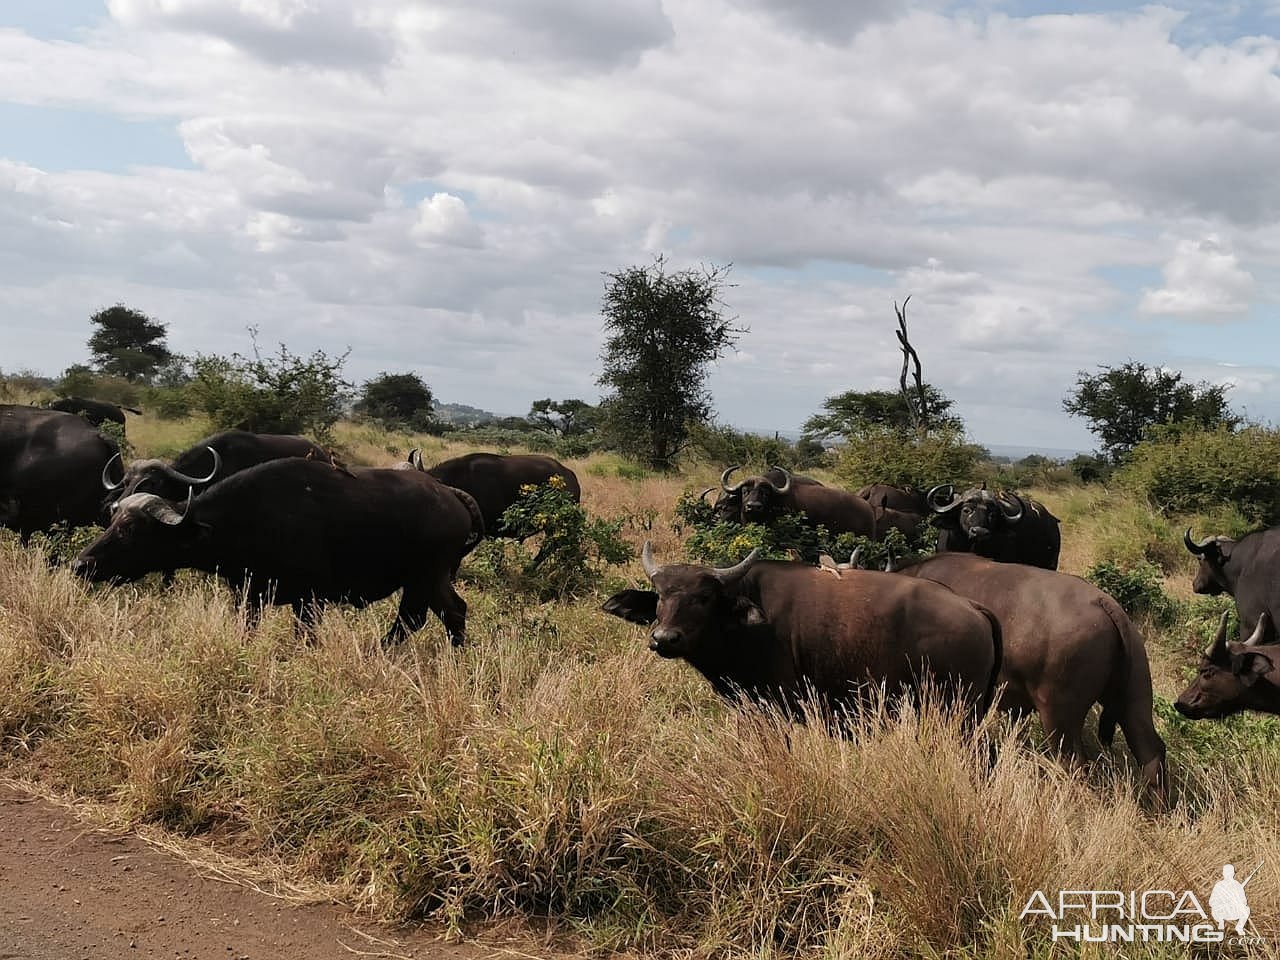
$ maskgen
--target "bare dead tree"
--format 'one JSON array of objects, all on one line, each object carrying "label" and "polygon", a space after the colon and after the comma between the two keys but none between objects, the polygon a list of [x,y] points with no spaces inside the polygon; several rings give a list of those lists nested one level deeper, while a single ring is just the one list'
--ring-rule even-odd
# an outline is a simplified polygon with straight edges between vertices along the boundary
[{"label": "bare dead tree", "polygon": [[[907,295],[900,308],[894,301],[894,307],[899,329],[895,332],[903,354],[903,359],[900,377],[900,387],[912,424],[918,435],[923,436],[929,429],[927,399],[922,378],[921,364],[916,350],[909,342],[906,319],[906,308],[911,296]],[[913,365],[911,371],[913,376],[917,400],[913,402],[908,384],[909,365]]]}]

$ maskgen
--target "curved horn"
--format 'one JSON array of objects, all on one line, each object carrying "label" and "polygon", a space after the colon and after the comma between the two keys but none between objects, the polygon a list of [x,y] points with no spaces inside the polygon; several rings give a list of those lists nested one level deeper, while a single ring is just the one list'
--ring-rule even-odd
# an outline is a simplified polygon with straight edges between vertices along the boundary
[{"label": "curved horn", "polygon": [[217,450],[210,446],[205,448],[213,455],[213,469],[206,477],[202,478],[191,477],[178,471],[168,464],[163,467],[166,474],[173,478],[189,485],[205,485],[212,481],[219,471],[221,466],[221,459]]},{"label": "curved horn", "polygon": [[[939,484],[930,489],[926,495],[926,502],[931,511],[935,513],[941,513],[946,512],[958,506],[961,501],[955,495],[954,484]],[[936,496],[938,492],[943,490],[947,491],[948,502],[944,505],[939,502]]]},{"label": "curved horn", "polygon": [[1270,627],[1270,619],[1267,613],[1263,612],[1259,616],[1255,629],[1250,637],[1244,642],[1245,646],[1252,646],[1257,645],[1263,641],[1266,637]]},{"label": "curved horn", "polygon": [[1207,551],[1208,545],[1212,542],[1213,538],[1211,537],[1202,542],[1198,542],[1194,541],[1191,534],[1192,528],[1188,527],[1184,534],[1184,543],[1189,552],[1196,556],[1203,556]]},{"label": "curved horn", "polygon": [[108,491],[114,491],[121,488],[124,484],[124,477],[122,471],[122,477],[119,482],[113,483],[109,480],[109,473],[112,463],[118,460],[123,464],[121,455],[118,451],[113,457],[109,459],[103,469],[101,480],[103,487]]},{"label": "curved horn", "polygon": [[419,471],[425,471],[423,459],[421,452],[419,448],[413,448],[407,456],[407,462]]},{"label": "curved horn", "polygon": [[727,568],[713,568],[711,573],[722,583],[730,583],[745,574],[758,558],[760,553],[759,548],[754,548],[740,563]]},{"label": "curved horn", "polygon": [[1219,652],[1225,652],[1227,640],[1228,623],[1231,611],[1227,611],[1222,614],[1215,638],[1206,656],[1209,660],[1214,660]]},{"label": "curved horn", "polygon": [[661,565],[657,564],[653,555],[652,544],[651,540],[646,540],[643,546],[641,557],[641,562],[647,577],[652,581],[661,570]]},{"label": "curved horn", "polygon": [[[1024,510],[1020,500],[1016,503],[1007,495],[1002,492],[997,501],[1001,511],[1008,523],[1017,523],[1023,516]],[[1009,511],[1016,507],[1016,512]]]},{"label": "curved horn", "polygon": [[784,484],[780,487],[766,480],[775,491],[779,494],[785,494],[791,489],[792,483],[792,479],[791,475],[785,468],[779,467],[774,468],[783,475],[785,479]]},{"label": "curved horn", "polygon": [[703,490],[697,499],[704,501],[707,494],[711,492],[716,489],[713,485]]},{"label": "curved horn", "polygon": [[741,464],[732,466],[724,471],[720,479],[721,488],[726,492],[731,493],[737,492],[743,485],[744,481],[732,487],[728,487],[728,479],[732,473],[741,468]]},{"label": "curved horn", "polygon": [[860,545],[852,551],[848,562],[850,567],[854,569],[861,569],[861,557],[863,549]]}]

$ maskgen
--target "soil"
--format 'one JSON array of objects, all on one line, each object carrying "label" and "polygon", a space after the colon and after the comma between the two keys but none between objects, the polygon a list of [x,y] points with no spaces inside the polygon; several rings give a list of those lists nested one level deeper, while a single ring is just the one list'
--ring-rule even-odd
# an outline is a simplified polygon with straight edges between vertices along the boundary
[{"label": "soil", "polygon": [[145,843],[135,835],[80,822],[70,811],[8,785],[0,786],[0,960],[173,960],[350,960],[354,957],[407,958],[415,960],[470,960],[517,956],[537,960],[527,944],[518,949],[442,942],[437,932],[421,929],[388,928],[356,919],[335,906],[298,906],[242,886],[202,875],[195,867]]}]

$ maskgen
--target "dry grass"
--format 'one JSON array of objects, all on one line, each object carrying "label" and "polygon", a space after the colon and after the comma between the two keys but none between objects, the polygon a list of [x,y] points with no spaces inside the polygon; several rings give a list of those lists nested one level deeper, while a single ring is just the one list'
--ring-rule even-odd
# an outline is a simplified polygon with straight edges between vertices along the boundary
[{"label": "dry grass", "polygon": [[[598,600],[543,606],[503,591],[461,586],[471,608],[468,647],[452,650],[435,622],[399,650],[385,654],[377,645],[391,606],[329,612],[312,647],[300,643],[282,612],[250,630],[228,593],[205,579],[184,575],[173,588],[89,589],[8,538],[0,543],[0,744],[6,773],[75,800],[114,804],[119,817],[198,842],[229,871],[341,897],[376,918],[430,917],[458,928],[485,919],[536,918],[578,935],[591,947],[690,957],[1039,957],[1111,955],[1052,945],[1042,927],[1017,921],[1032,889],[1184,887],[1206,894],[1221,863],[1269,862],[1249,888],[1256,928],[1275,942],[1280,927],[1280,760],[1270,746],[1254,742],[1208,757],[1172,742],[1178,800],[1164,813],[1143,809],[1126,765],[1104,761],[1086,775],[1068,776],[1036,750],[1024,731],[989,721],[996,760],[939,713],[878,718],[852,740],[729,714],[688,667],[654,659],[638,630],[597,611]],[[713,483],[714,476],[628,478],[608,456],[573,462],[594,513],[630,516],[629,537],[654,537],[661,555],[679,552],[669,510],[678,491]],[[1133,502],[1103,502],[1090,493],[1066,491],[1043,496],[1064,521],[1066,567],[1075,573],[1134,538],[1166,539]],[[345,427],[339,442],[365,462],[390,462],[404,455],[384,437]],[[458,451],[435,438],[421,438],[428,459]],[[1183,956],[1179,948],[1127,949],[1128,957]]]}]

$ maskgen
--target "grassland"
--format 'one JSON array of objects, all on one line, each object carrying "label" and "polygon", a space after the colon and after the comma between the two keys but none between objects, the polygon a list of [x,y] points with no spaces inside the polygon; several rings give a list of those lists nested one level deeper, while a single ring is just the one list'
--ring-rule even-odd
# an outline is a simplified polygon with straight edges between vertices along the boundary
[{"label": "grassland", "polygon": [[[191,856],[218,860],[226,870],[338,899],[387,921],[425,917],[461,932],[512,919],[563,933],[584,949],[689,957],[993,957],[1113,956],[1109,949],[1050,943],[1044,925],[1017,919],[1033,889],[1192,889],[1205,898],[1221,864],[1268,862],[1249,887],[1256,931],[1280,945],[1280,755],[1269,719],[1190,724],[1168,710],[1216,608],[1187,602],[1191,564],[1179,544],[1180,526],[1115,493],[1092,487],[1036,491],[1064,521],[1064,570],[1081,573],[1098,559],[1155,562],[1166,572],[1166,590],[1182,602],[1169,627],[1146,625],[1176,790],[1169,810],[1143,808],[1121,743],[1084,774],[1067,775],[1040,750],[1035,731],[992,718],[985,729],[998,746],[995,764],[943,714],[880,719],[851,741],[730,714],[687,667],[652,657],[640,630],[598,612],[599,598],[544,605],[463,571],[461,590],[470,605],[468,646],[452,650],[436,621],[400,649],[384,653],[377,643],[393,607],[329,611],[312,646],[298,639],[287,616],[277,611],[251,630],[228,592],[206,579],[184,575],[173,585],[91,589],[10,538],[0,540],[0,759],[7,777],[165,836]],[[646,476],[605,455],[573,463],[592,513],[627,517],[623,533],[635,543],[651,537],[661,558],[681,552],[669,513],[679,491],[713,482],[713,467],[678,477]],[[439,440],[343,425],[337,439],[351,463],[390,463],[416,444],[430,461],[458,449]],[[202,423],[130,420],[130,437],[141,453],[169,454],[202,434]],[[1186,947],[1134,946],[1127,957],[1185,956]],[[1274,955],[1265,946],[1226,955]],[[621,574],[640,583],[639,564]],[[1204,530],[1225,519],[1198,518]]]}]

